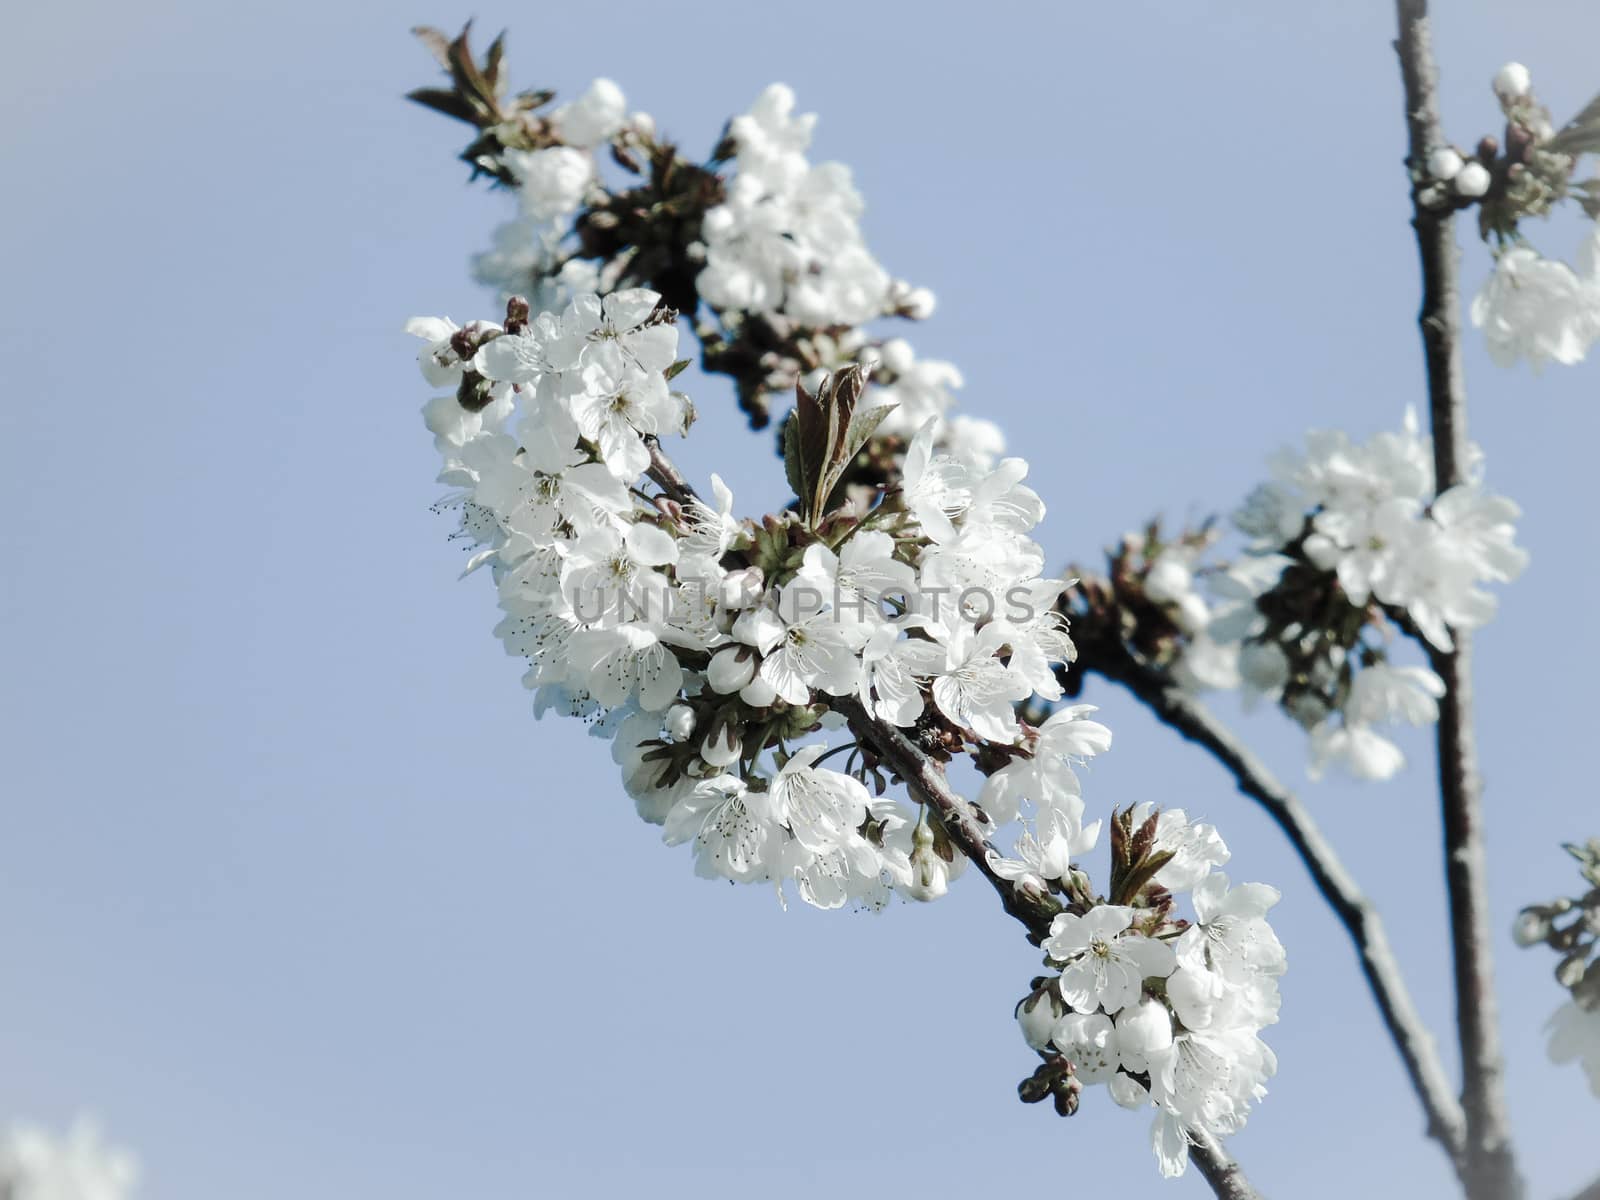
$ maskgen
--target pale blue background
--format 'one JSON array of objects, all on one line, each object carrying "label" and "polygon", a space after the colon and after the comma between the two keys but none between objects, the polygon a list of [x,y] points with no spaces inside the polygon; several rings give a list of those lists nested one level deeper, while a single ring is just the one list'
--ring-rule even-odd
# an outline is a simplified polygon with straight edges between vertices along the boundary
[{"label": "pale blue background", "polygon": [[[302,2],[235,8],[155,2],[10,9],[0,137],[3,412],[3,804],[0,808],[0,1113],[62,1121],[87,1105],[144,1157],[151,1200],[439,1200],[613,1195],[1030,1194],[1203,1195],[1198,1177],[1163,1186],[1145,1149],[1147,1123],[1097,1098],[1070,1124],[1013,1098],[1029,1062],[1008,1013],[1038,960],[982,888],[880,917],[778,910],[769,893],[706,884],[631,814],[605,752],[571,723],[538,723],[496,642],[486,581],[457,584],[418,408],[426,394],[399,324],[412,313],[491,314],[464,265],[507,209],[452,161],[465,130],[399,100],[435,70],[405,31],[417,19],[454,27],[469,8]],[[510,25],[514,81],[575,92],[601,72],[696,148],[775,77],[822,113],[817,152],[854,165],[880,258],[942,297],[916,343],[966,371],[968,408],[1003,421],[1052,510],[1042,536],[1060,561],[1085,557],[1149,514],[1226,510],[1260,475],[1263,455],[1315,423],[1389,427],[1422,391],[1390,5],[1187,2],[1085,5],[482,5],[481,30]],[[1480,645],[1496,923],[1575,878],[1555,844],[1597,829],[1593,784],[1595,370],[1494,372],[1473,342],[1474,430],[1490,449],[1492,483],[1523,503],[1534,565]],[[1291,953],[1274,1090],[1234,1148],[1265,1191],[1281,1198],[1448,1194],[1448,1182],[1339,932],[1274,830],[1211,763],[1096,682],[1118,745],[1089,778],[1091,804],[1180,803],[1223,825],[1239,875],[1284,886],[1277,924]],[[1383,906],[1422,1007],[1443,1031],[1450,1006],[1429,756],[1418,737],[1413,768],[1391,787],[1307,786],[1308,797]],[[1450,126],[1464,143],[1498,126],[1487,80],[1506,57],[1523,58],[1561,117],[1599,88],[1600,11],[1585,0],[1448,4],[1439,32]],[[1546,954],[1517,953],[1502,935],[1504,1022],[1522,1162],[1541,1200],[1600,1171],[1594,1106],[1576,1070],[1546,1064],[1539,1027],[1559,999]],[[702,425],[681,458],[697,476],[719,466],[753,513],[783,498],[769,441],[743,433],[721,386],[701,386]],[[1247,722],[1274,765],[1303,783],[1302,739],[1272,715]],[[1570,256],[1578,233],[1566,225],[1545,248]]]}]

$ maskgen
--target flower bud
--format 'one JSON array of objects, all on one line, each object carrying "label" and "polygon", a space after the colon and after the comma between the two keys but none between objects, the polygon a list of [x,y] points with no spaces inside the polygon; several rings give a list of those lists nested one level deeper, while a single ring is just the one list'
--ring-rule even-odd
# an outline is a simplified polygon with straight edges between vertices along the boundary
[{"label": "flower bud", "polygon": [[1147,1069],[1149,1055],[1167,1049],[1173,1042],[1173,1030],[1171,1016],[1164,1004],[1146,994],[1134,1005],[1124,1008],[1115,1018],[1118,1051],[1123,1065],[1131,1070],[1140,1071]]},{"label": "flower bud", "polygon": [[711,766],[720,768],[729,766],[738,760],[742,747],[742,743],[731,722],[722,721],[717,724],[701,744],[700,757]]},{"label": "flower bud", "polygon": [[713,690],[720,694],[731,694],[739,691],[752,681],[757,668],[757,656],[753,650],[744,646],[730,646],[718,651],[710,660],[706,670],[707,681]]},{"label": "flower bud", "polygon": [[1180,963],[1179,967],[1167,981],[1167,996],[1180,1020],[1190,1029],[1207,1028],[1212,1022],[1216,1004],[1224,992],[1223,981],[1204,965]]},{"label": "flower bud", "polygon": [[1517,945],[1525,948],[1542,943],[1549,936],[1552,926],[1548,914],[1540,907],[1530,907],[1522,910],[1518,915],[1513,927],[1513,938]]},{"label": "flower bud", "polygon": [[925,320],[932,316],[936,307],[936,295],[927,287],[917,287],[911,289],[904,298],[901,307],[908,317],[915,320]]},{"label": "flower bud", "polygon": [[1469,198],[1482,197],[1489,189],[1492,180],[1489,171],[1480,163],[1473,161],[1465,164],[1453,180],[1454,189],[1458,195]]},{"label": "flower bud", "polygon": [[1044,1064],[1035,1071],[1033,1075],[1021,1082],[1018,1087],[1019,1097],[1023,1102],[1028,1104],[1039,1103],[1051,1095],[1051,1090],[1055,1080],[1058,1076],[1058,1069],[1049,1064]]},{"label": "flower bud", "polygon": [[695,715],[693,709],[683,704],[677,704],[669,708],[665,717],[665,727],[672,738],[676,741],[685,741],[692,735],[695,725]]},{"label": "flower bud", "polygon": [[1519,99],[1527,95],[1531,89],[1531,75],[1527,67],[1517,62],[1508,62],[1496,74],[1493,81],[1493,89],[1496,95],[1503,100],[1508,101]]},{"label": "flower bud", "polygon": [[[924,819],[914,828],[912,838],[913,848],[909,857],[910,879],[901,889],[904,894],[917,901],[930,902],[944,896],[948,891],[950,864],[935,849],[933,831]],[[1048,1039],[1048,1031],[1044,1036]]]},{"label": "flower bud", "polygon": [[729,573],[718,583],[718,601],[720,606],[726,609],[737,610],[747,608],[761,597],[764,581],[761,568],[753,566]]},{"label": "flower bud", "polygon": [[1562,986],[1570,989],[1575,987],[1585,976],[1587,953],[1582,949],[1569,955],[1560,962],[1555,971],[1555,977]]},{"label": "flower bud", "polygon": [[1460,153],[1451,146],[1444,146],[1434,149],[1428,158],[1428,173],[1432,178],[1443,181],[1451,181],[1463,169],[1464,161]]},{"label": "flower bud", "polygon": [[1033,1050],[1043,1050],[1049,1045],[1052,1029],[1066,1012],[1065,1005],[1056,996],[1054,979],[1020,1002],[1016,1011],[1016,1016],[1025,1041]]},{"label": "flower bud", "polygon": [[1149,568],[1144,583],[1145,594],[1156,603],[1178,603],[1193,589],[1192,573],[1187,565],[1174,555],[1163,555]]},{"label": "flower bud", "polygon": [[1079,1080],[1069,1075],[1058,1081],[1052,1093],[1055,1111],[1059,1116],[1070,1117],[1077,1112],[1080,1105],[1082,1085]]}]

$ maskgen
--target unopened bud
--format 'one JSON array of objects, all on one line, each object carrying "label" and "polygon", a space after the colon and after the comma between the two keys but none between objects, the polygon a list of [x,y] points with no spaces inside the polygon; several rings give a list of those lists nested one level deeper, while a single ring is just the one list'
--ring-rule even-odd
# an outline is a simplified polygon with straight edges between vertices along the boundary
[{"label": "unopened bud", "polygon": [[1508,62],[1496,74],[1493,81],[1493,89],[1497,96],[1506,101],[1519,99],[1527,95],[1531,89],[1531,74],[1526,66],[1517,62]]},{"label": "unopened bud", "polygon": [[1428,159],[1428,173],[1432,178],[1443,181],[1451,181],[1464,167],[1464,159],[1457,150],[1449,146],[1443,146],[1433,150]]},{"label": "unopened bud", "polygon": [[696,721],[693,709],[687,705],[677,704],[668,709],[665,719],[665,727],[675,741],[686,741],[693,733]]},{"label": "unopened bud", "polygon": [[731,722],[720,722],[703,741],[700,750],[700,757],[711,766],[720,768],[729,766],[738,760],[743,745]]},{"label": "unopened bud", "polygon": [[1536,906],[1523,909],[1518,915],[1513,926],[1513,938],[1517,945],[1524,948],[1543,943],[1551,932],[1551,922],[1545,910]]},{"label": "unopened bud", "polygon": [[751,648],[743,646],[730,646],[718,651],[709,661],[706,671],[707,681],[713,690],[720,694],[731,694],[739,691],[752,681],[757,668],[757,655]]},{"label": "unopened bud", "polygon": [[1562,986],[1570,989],[1575,987],[1585,976],[1587,955],[1586,951],[1580,950],[1569,955],[1560,962],[1555,971],[1555,977]]},{"label": "unopened bud", "polygon": [[1041,1102],[1050,1095],[1053,1081],[1053,1074],[1048,1066],[1043,1066],[1018,1085],[1019,1098],[1025,1103],[1031,1104]]},{"label": "unopened bud", "polygon": [[745,609],[761,597],[764,581],[760,567],[752,566],[729,573],[718,583],[718,600],[721,607],[733,610]]},{"label": "unopened bud", "polygon": [[1043,987],[1036,990],[1017,1005],[1016,1016],[1025,1041],[1033,1050],[1042,1050],[1049,1046],[1052,1031],[1065,1012],[1065,1006],[1056,997],[1054,979]]},{"label": "unopened bud", "polygon": [[1452,180],[1454,189],[1458,195],[1468,198],[1477,198],[1483,196],[1489,189],[1492,179],[1488,169],[1478,162],[1467,162]]},{"label": "unopened bud", "polygon": [[1080,1105],[1082,1085],[1075,1077],[1069,1076],[1058,1081],[1052,1093],[1056,1112],[1059,1116],[1068,1117],[1075,1115]]},{"label": "unopened bud", "polygon": [[936,307],[936,295],[926,287],[909,288],[899,300],[899,307],[901,312],[911,319],[918,320],[925,320],[932,316]]},{"label": "unopened bud", "polygon": [[529,321],[531,312],[529,301],[524,296],[514,295],[508,298],[506,306],[506,317],[504,328],[508,334],[516,334],[525,328]]},{"label": "unopened bud", "polygon": [[[929,902],[944,896],[948,892],[950,863],[936,851],[933,831],[924,819],[913,829],[913,847],[910,857],[910,879],[902,888],[903,893],[915,900]],[[1042,1036],[1048,1041],[1048,1030],[1054,1021],[1053,1017]],[[1042,1042],[1035,1049],[1042,1048]],[[1024,1028],[1027,1037],[1026,1024]]]}]

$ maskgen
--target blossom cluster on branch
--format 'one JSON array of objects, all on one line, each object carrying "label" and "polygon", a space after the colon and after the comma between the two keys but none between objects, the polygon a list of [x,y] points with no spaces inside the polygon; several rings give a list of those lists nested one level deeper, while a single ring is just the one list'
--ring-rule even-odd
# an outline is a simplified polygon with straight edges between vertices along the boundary
[{"label": "blossom cluster on branch", "polygon": [[1498,364],[1509,366],[1524,358],[1537,370],[1551,362],[1568,365],[1582,361],[1600,336],[1600,227],[1588,233],[1579,252],[1577,268],[1539,254],[1522,227],[1531,218],[1549,216],[1562,202],[1575,201],[1589,220],[1600,219],[1600,177],[1573,182],[1580,158],[1600,150],[1600,96],[1558,131],[1533,90],[1530,71],[1514,61],[1497,72],[1492,86],[1505,118],[1503,140],[1486,135],[1470,153],[1448,144],[1434,146],[1415,182],[1419,204],[1439,211],[1476,206],[1480,233],[1494,248],[1496,266],[1470,305],[1472,323],[1483,330],[1487,349]]},{"label": "blossom cluster on branch", "polygon": [[[863,407],[865,372],[856,367],[830,375],[815,395],[801,388],[786,460],[797,506],[755,521],[735,517],[731,492],[714,478],[714,502],[701,499],[652,467],[660,436],[685,432],[688,401],[670,389],[679,331],[656,293],[631,289],[576,297],[561,312],[536,315],[513,299],[505,323],[416,320],[425,375],[449,390],[426,407],[464,541],[473,549],[468,569],[490,567],[504,615],[496,630],[510,653],[526,658],[537,707],[593,718],[613,737],[628,789],[645,819],[664,824],[668,842],[693,842],[699,871],[741,881],[791,882],[809,904],[881,906],[892,887],[924,899],[940,894],[961,860],[926,814],[917,822],[897,803],[871,799],[863,783],[876,764],[872,747],[853,746],[854,774],[820,767],[827,743],[801,744],[842,724],[834,701],[850,696],[878,719],[911,732],[925,752],[941,762],[965,751],[986,767],[1032,754],[1014,708],[1025,698],[1060,699],[1056,670],[1074,651],[1055,602],[1065,583],[1039,578],[1044,555],[1028,535],[1044,511],[1018,458],[987,472],[934,447],[932,421],[910,443],[901,484],[865,506],[839,497],[840,476],[887,412]],[[1013,787],[988,816],[1008,820],[1024,793]]]},{"label": "blossom cluster on branch", "polygon": [[[1194,1135],[1228,1136],[1240,1130],[1276,1068],[1276,1058],[1259,1033],[1278,1019],[1277,977],[1286,969],[1286,955],[1265,917],[1280,895],[1265,884],[1232,885],[1219,868],[1230,855],[1213,826],[1191,821],[1181,808],[1159,812],[1143,803],[1112,817],[1108,900],[1095,898],[1086,875],[1066,859],[1094,841],[1094,834],[1060,819],[1013,870],[1063,882],[1070,898],[1068,909],[1055,917],[1041,947],[1054,974],[1038,978],[1016,1010],[1023,1037],[1044,1062],[1018,1089],[1030,1103],[1050,1097],[1063,1116],[1076,1112],[1084,1084],[1103,1084],[1115,1102],[1130,1109],[1156,1109],[1150,1141],[1163,1175],[1183,1174]],[[1193,920],[1179,916],[1177,896],[1189,894]]]},{"label": "blossom cluster on branch", "polygon": [[[1103,580],[1086,578],[1068,598],[1068,611],[1102,627],[1117,619],[1113,633],[1194,690],[1241,688],[1247,700],[1274,702],[1309,732],[1312,776],[1335,764],[1360,779],[1389,779],[1404,765],[1404,756],[1381,728],[1398,722],[1419,725],[1434,723],[1444,684],[1428,666],[1395,661],[1398,636],[1411,636],[1426,655],[1451,651],[1453,630],[1478,629],[1494,615],[1497,599],[1483,585],[1514,580],[1525,567],[1528,555],[1514,542],[1518,506],[1483,487],[1483,455],[1474,446],[1468,481],[1437,493],[1431,442],[1409,411],[1401,428],[1357,442],[1341,431],[1313,431],[1303,451],[1283,449],[1271,459],[1271,478],[1252,491],[1231,522],[1246,544],[1232,562],[1215,557],[1217,532],[1210,528],[1165,538],[1157,525],[1121,543]],[[1093,638],[1086,641],[1085,662],[1095,662]]]},{"label": "blossom cluster on branch", "polygon": [[1586,890],[1579,896],[1560,896],[1547,902],[1526,907],[1519,913],[1513,936],[1524,947],[1543,945],[1560,955],[1555,971],[1557,982],[1570,993],[1570,998],[1552,1016],[1548,1024],[1550,1057],[1557,1063],[1578,1062],[1585,1072],[1591,1091],[1600,1099],[1600,956],[1600,838],[1591,838],[1584,844],[1567,844],[1564,848],[1576,861]]},{"label": "blossom cluster on branch", "polygon": [[772,404],[789,396],[800,379],[858,364],[873,366],[874,404],[895,404],[862,464],[888,453],[902,453],[907,440],[933,418],[939,443],[986,465],[1004,446],[993,422],[962,416],[945,419],[963,379],[953,364],[919,358],[904,338],[883,336],[867,328],[879,318],[924,319],[935,309],[933,293],[890,276],[868,248],[858,222],[865,206],[847,167],[837,162],[812,163],[807,156],[816,117],[795,112],[795,95],[781,83],[766,88],[747,111],[731,120],[705,160],[691,160],[660,133],[649,114],[628,111],[623,93],[611,80],[597,79],[576,102],[546,111],[554,96],[545,90],[508,98],[499,39],[479,64],[464,33],[454,41],[426,28],[418,31],[450,73],[452,87],[418,89],[413,99],[475,125],[480,134],[463,155],[478,172],[516,190],[520,213],[495,231],[492,248],[474,259],[475,275],[503,296],[527,295],[535,311],[558,309],[578,293],[650,287],[687,320],[700,344],[701,366],[730,378],[754,429],[769,424]]},{"label": "blossom cluster on branch", "polygon": [[[1076,862],[1095,847],[1102,821],[1087,822],[1076,766],[1109,749],[1112,736],[1085,705],[1058,707],[1075,650],[1060,601],[1068,580],[1044,577],[1045,555],[1031,537],[1045,510],[991,425],[950,414],[957,373],[865,328],[877,318],[926,316],[933,297],[889,278],[866,248],[857,222],[862,206],[845,167],[807,161],[813,118],[795,115],[790,91],[776,84],[729,125],[707,164],[689,164],[603,80],[572,105],[537,115],[553,98],[538,92],[525,105],[468,103],[480,91],[499,96],[500,44],[479,67],[462,39],[433,39],[456,88],[417,96],[480,127],[469,156],[477,169],[517,188],[524,211],[477,273],[508,297],[503,321],[413,320],[424,376],[441,391],[425,408],[470,560],[493,576],[503,616],[496,630],[509,653],[525,659],[537,710],[579,716],[608,738],[637,811],[672,844],[690,844],[700,875],[772,885],[818,907],[881,909],[892,896],[935,900],[973,859],[1064,972],[1099,969],[1101,940],[1068,949],[1072,922],[1136,925],[1158,967],[1131,982],[1149,1042],[1138,1058],[1129,1021],[1105,1077],[1128,1104],[1135,1084],[1159,1111],[1163,1170],[1181,1171],[1190,1139],[1237,1130],[1272,1066],[1257,1031],[1275,1018],[1280,950],[1240,973],[1241,938],[1277,945],[1259,916],[1276,893],[1256,886],[1232,891],[1211,868],[1227,858],[1216,831],[1146,806],[1113,814],[1111,893],[1098,895]],[[689,433],[696,407],[675,388],[680,317],[699,338],[702,366],[731,375],[755,424],[782,390],[796,397],[778,439],[793,501],[783,512],[742,519],[720,478],[703,498],[675,471],[661,439]],[[942,767],[963,757],[985,778],[976,803],[951,793]],[[597,150],[607,138],[614,164],[643,178],[630,189],[603,185]],[[1171,891],[1193,889],[1197,921],[1177,917]],[[1080,1010],[1109,1024],[1122,1009],[1105,996]],[[1226,1083],[1212,1077],[1221,1056],[1239,1059]],[[1046,1067],[1072,1074],[1058,1044]],[[898,777],[915,809],[887,790]],[[1158,1047],[1157,1008],[1169,1025]]]}]

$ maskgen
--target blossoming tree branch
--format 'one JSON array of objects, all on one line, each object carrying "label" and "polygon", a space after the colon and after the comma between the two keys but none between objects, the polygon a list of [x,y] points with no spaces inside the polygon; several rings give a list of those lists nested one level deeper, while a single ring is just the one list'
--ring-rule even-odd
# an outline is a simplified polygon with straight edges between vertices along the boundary
[{"label": "blossoming tree branch", "polygon": [[[499,298],[492,320],[413,319],[432,399],[424,407],[469,573],[487,575],[499,600],[498,638],[524,664],[536,711],[580,719],[612,743],[623,790],[669,845],[687,845],[698,875],[761,885],[820,908],[884,909],[895,897],[934,902],[963,876],[980,877],[1041,953],[1039,974],[1018,982],[1020,1098],[1070,1117],[1087,1098],[1146,1113],[1156,1167],[1170,1177],[1194,1162],[1219,1197],[1256,1195],[1223,1143],[1241,1133],[1278,1065],[1264,1034],[1277,1020],[1286,953],[1268,922],[1279,891],[1238,871],[1219,831],[1177,809],[1085,796],[1074,767],[1110,749],[1113,735],[1077,697],[1090,673],[1123,685],[1178,734],[1200,745],[1282,828],[1346,930],[1433,1137],[1471,1200],[1521,1195],[1501,1072],[1472,699],[1472,641],[1528,558],[1515,541],[1518,507],[1489,488],[1483,451],[1469,440],[1461,353],[1464,311],[1501,363],[1575,364],[1600,336],[1600,235],[1590,236],[1574,269],[1533,249],[1527,223],[1565,205],[1600,218],[1600,182],[1583,174],[1600,147],[1600,101],[1557,126],[1518,63],[1494,77],[1502,134],[1459,143],[1441,125],[1425,0],[1399,0],[1397,47],[1405,94],[1406,164],[1420,264],[1427,394],[1383,432],[1317,431],[1275,458],[1230,522],[1125,535],[1101,564],[1060,569],[1038,540],[1046,511],[995,424],[957,411],[958,368],[922,354],[897,330],[933,311],[933,294],[889,274],[866,245],[849,168],[808,158],[814,120],[776,83],[693,156],[602,78],[571,103],[508,87],[503,38],[478,57],[468,37],[418,30],[447,75],[412,98],[473,128],[464,159],[518,202],[472,270]],[[1269,701],[1306,732],[1309,770],[1388,780],[1403,764],[1394,724],[1435,725],[1461,1075],[1453,1081],[1412,1001],[1380,916],[1301,801],[1197,698],[1218,689]],[[1579,1060],[1600,1095],[1600,842],[1571,845],[1583,886],[1524,912],[1517,938],[1553,947],[1568,999],[1553,1023],[1552,1056]],[[713,405],[675,387],[690,360],[728,379],[751,429],[772,428],[792,502],[780,512],[743,516],[721,479],[686,480],[670,450]],[[1458,216],[1473,218],[1494,270],[1468,306],[1458,287]],[[983,781],[967,795],[947,768],[961,760]]]}]

